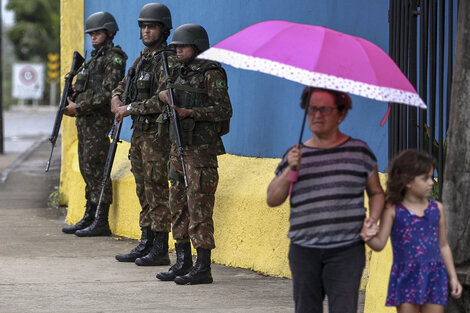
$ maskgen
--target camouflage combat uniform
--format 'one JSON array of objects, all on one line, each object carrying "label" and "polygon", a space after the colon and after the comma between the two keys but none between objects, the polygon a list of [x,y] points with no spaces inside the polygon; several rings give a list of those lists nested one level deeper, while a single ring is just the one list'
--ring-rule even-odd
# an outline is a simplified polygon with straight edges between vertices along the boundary
[{"label": "camouflage combat uniform", "polygon": [[[217,155],[226,153],[220,136],[228,132],[228,124],[232,114],[232,108],[227,89],[227,80],[225,72],[221,66],[215,62],[196,59],[189,64],[178,63],[175,58],[169,58],[170,67],[173,84],[169,87],[173,88],[176,106],[193,110],[192,115],[180,121],[180,131],[183,137],[184,155],[189,186],[185,189],[180,157],[176,144],[172,126],[169,129],[172,142],[170,154],[170,205],[172,217],[172,230],[173,238],[178,242],[191,241],[194,247],[210,250],[215,248],[214,235],[214,227],[212,218],[216,191],[218,183],[218,169]],[[162,75],[160,79],[162,85],[164,79]]]},{"label": "camouflage combat uniform", "polygon": [[[87,62],[83,69],[77,76],[75,87],[76,92],[74,101],[81,106],[81,112],[76,114],[76,122],[78,137],[78,155],[80,172],[86,184],[85,193],[86,200],[97,205],[101,190],[101,183],[103,179],[103,172],[110,144],[108,135],[113,124],[114,116],[110,110],[111,93],[124,75],[127,56],[120,47],[111,43],[91,53],[92,58]],[[101,203],[104,205],[112,203],[112,192],[111,181],[108,177],[108,182],[105,187]]]},{"label": "camouflage combat uniform", "polygon": [[[160,56],[156,51],[145,48],[141,56],[137,58],[133,65],[136,70],[135,79],[133,86],[136,99],[132,102],[129,112],[133,121],[133,131],[129,156],[136,185],[136,191],[141,207],[141,211],[139,221],[140,227],[151,227],[152,231],[165,232],[170,232],[170,211],[168,203],[169,188],[168,183],[168,161],[170,145],[168,136],[157,136],[159,122],[169,124],[161,119],[161,108],[158,104],[157,86],[157,71],[161,65]],[[113,92],[113,97],[116,95],[121,96],[124,91],[126,83],[126,77]],[[164,49],[168,46],[162,42],[160,49]]]}]

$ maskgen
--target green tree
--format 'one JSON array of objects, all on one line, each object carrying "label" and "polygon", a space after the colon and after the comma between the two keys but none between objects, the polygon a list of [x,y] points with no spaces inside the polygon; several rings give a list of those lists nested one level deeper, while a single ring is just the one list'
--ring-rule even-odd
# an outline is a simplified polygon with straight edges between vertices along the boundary
[{"label": "green tree", "polygon": [[7,7],[8,10],[12,10],[15,14],[15,20],[16,24],[8,31],[8,36],[15,48],[15,54],[18,60],[27,61],[47,61],[47,53],[58,53],[60,48],[60,0],[9,0]]}]

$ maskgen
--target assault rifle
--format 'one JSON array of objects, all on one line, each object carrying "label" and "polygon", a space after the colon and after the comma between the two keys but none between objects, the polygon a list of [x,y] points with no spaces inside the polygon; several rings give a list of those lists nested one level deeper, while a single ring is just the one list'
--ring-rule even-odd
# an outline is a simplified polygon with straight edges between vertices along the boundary
[{"label": "assault rifle", "polygon": [[[101,184],[101,189],[98,203],[97,205],[96,216],[98,216],[100,209],[102,198],[106,184],[110,175],[116,152],[117,148],[117,144],[122,141],[120,141],[120,134],[122,126],[122,120],[117,122],[115,120],[111,133],[112,141],[109,149],[103,173],[103,178]],[[129,93],[136,71],[133,67],[130,67],[127,74],[126,83],[125,89],[121,97],[123,101],[121,106],[127,106],[130,100]]]},{"label": "assault rifle", "polygon": [[62,95],[57,112],[51,136],[49,138],[50,143],[51,141],[52,146],[49,157],[46,167],[45,171],[48,172],[56,141],[57,140],[64,112],[65,109],[68,103],[67,98],[70,96],[68,95],[73,93],[72,86],[72,82],[75,75],[77,74],[85,60],[78,51],[74,51],[72,64],[70,72],[65,76],[65,82],[63,90]]},{"label": "assault rifle", "polygon": [[183,153],[184,148],[181,134],[180,129],[178,115],[174,108],[175,107],[175,103],[173,95],[173,90],[169,87],[171,82],[169,71],[167,56],[165,49],[161,53],[162,64],[166,80],[170,104],[166,103],[167,110],[170,117],[171,124],[173,125],[174,133],[176,137],[176,142],[178,151],[179,151],[182,168],[185,187],[188,187],[188,182],[185,164]]}]

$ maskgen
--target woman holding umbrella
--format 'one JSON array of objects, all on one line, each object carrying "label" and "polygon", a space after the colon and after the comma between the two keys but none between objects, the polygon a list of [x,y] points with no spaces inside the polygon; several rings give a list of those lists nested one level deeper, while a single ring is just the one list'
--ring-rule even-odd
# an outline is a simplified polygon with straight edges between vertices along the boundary
[{"label": "woman holding umbrella", "polygon": [[[368,192],[370,214],[368,223],[376,223],[384,205],[384,194],[379,180],[376,158],[364,141],[352,138],[339,130],[340,123],[344,120],[351,105],[351,99],[346,93],[325,89],[306,87],[302,94],[301,108],[308,110],[308,126],[314,135],[303,143],[289,149],[275,171],[276,176],[269,185],[267,193],[267,202],[270,207],[280,206],[290,194],[290,228],[287,236],[291,239],[289,254],[289,261],[292,275],[296,312],[322,312],[324,295],[328,295],[329,313],[338,313],[357,312],[358,291],[365,261],[365,249],[360,233],[366,214],[363,192]],[[298,179],[294,184],[290,178],[298,169]]]}]

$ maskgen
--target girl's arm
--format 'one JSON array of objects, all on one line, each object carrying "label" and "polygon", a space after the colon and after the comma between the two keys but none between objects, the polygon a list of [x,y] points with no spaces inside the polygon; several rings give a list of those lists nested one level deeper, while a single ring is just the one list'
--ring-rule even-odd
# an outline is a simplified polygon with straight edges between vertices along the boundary
[{"label": "girl's arm", "polygon": [[[385,246],[390,235],[394,220],[395,216],[395,206],[391,204],[387,204],[385,208],[382,213],[380,221],[380,225],[378,234],[367,242],[368,246],[375,251],[381,251]],[[365,224],[362,231],[365,231],[366,226]]]},{"label": "girl's arm", "polygon": [[378,173],[377,166],[375,166],[372,173],[366,182],[366,190],[369,200],[369,217],[376,223],[381,215],[384,205],[384,192],[381,185]]},{"label": "girl's arm", "polygon": [[441,202],[437,202],[440,211],[439,230],[439,238],[440,248],[443,260],[446,267],[449,279],[449,286],[452,298],[460,298],[462,291],[462,286],[458,280],[454,264],[452,253],[449,245],[447,240],[446,229],[446,224],[444,208]]}]

